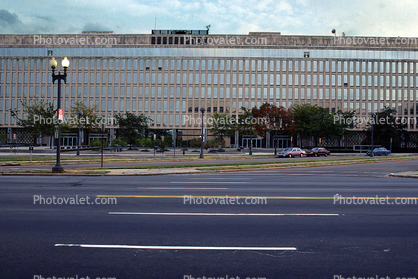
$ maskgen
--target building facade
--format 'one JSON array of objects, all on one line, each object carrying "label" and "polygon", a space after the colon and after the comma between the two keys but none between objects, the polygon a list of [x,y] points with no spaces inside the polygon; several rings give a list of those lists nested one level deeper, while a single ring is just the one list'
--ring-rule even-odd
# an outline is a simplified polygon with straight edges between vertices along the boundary
[{"label": "building facade", "polygon": [[250,108],[261,105],[265,102],[288,108],[294,104],[310,103],[328,108],[332,111],[356,110],[357,116],[366,119],[371,112],[376,112],[386,106],[396,109],[398,118],[407,123],[409,131],[418,132],[418,40],[410,38],[358,37],[338,36],[287,36],[276,33],[251,32],[247,35],[209,35],[206,30],[154,30],[149,34],[115,34],[111,32],[84,32],[78,35],[0,35],[0,122],[1,128],[18,128],[10,113],[10,108],[22,113],[20,99],[40,99],[56,104],[57,90],[51,81],[49,62],[53,56],[60,62],[66,55],[70,61],[67,82],[62,88],[62,106],[66,117],[75,102],[82,101],[88,106],[96,106],[99,114],[110,119],[114,113],[142,113],[150,117],[152,129],[182,130],[183,135],[198,136],[201,123],[196,120],[201,118],[200,108],[205,107],[207,117],[216,112],[237,115],[242,107]]}]

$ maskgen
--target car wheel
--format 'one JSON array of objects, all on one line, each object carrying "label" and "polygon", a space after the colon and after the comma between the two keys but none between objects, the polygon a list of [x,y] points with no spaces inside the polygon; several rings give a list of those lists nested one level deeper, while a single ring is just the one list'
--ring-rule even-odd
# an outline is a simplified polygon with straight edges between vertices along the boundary
[{"label": "car wheel", "polygon": [[329,155],[325,153],[324,156],[327,157]]},{"label": "car wheel", "polygon": [[300,155],[301,159],[303,157],[303,153],[301,153]]},{"label": "car wheel", "polygon": [[318,154],[316,152],[314,156],[317,157],[318,157]]},{"label": "car wheel", "polygon": [[289,154],[289,158],[292,158],[292,154]]}]

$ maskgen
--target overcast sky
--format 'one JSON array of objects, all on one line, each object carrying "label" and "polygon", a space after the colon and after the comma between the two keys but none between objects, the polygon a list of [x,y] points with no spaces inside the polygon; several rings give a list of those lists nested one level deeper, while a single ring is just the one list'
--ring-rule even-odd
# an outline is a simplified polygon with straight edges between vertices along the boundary
[{"label": "overcast sky", "polygon": [[284,35],[331,35],[331,30],[336,28],[338,35],[343,31],[348,36],[397,36],[418,37],[418,15],[418,0],[250,0],[205,0],[201,1],[179,0],[150,1],[132,0],[53,0],[0,0],[0,34],[77,34],[83,31],[113,31],[119,34],[149,34],[151,29],[174,29],[203,29],[210,24],[210,34],[247,34],[252,31],[267,32],[280,32]]}]

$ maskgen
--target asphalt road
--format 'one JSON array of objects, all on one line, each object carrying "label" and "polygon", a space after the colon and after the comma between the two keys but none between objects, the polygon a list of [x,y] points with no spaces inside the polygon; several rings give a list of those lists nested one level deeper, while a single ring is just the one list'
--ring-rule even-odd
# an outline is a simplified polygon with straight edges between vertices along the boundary
[{"label": "asphalt road", "polygon": [[[336,193],[344,197],[418,197],[418,180],[386,177],[391,172],[418,170],[415,161],[399,162],[232,173],[135,177],[48,177],[2,176],[0,180],[0,278],[46,278],[50,277],[129,278],[228,278],[308,278],[395,277],[415,278],[418,268],[418,205],[374,204],[361,205],[343,204],[333,201]],[[70,198],[89,198],[92,203],[98,197],[117,197],[117,204],[61,205],[34,204],[34,200],[44,198],[46,204],[55,196],[57,202]],[[253,199],[263,204],[214,204],[215,198],[240,196],[240,203],[245,203],[245,197],[266,197],[266,199]],[[184,198],[191,194],[197,203],[204,196],[213,204],[192,204]],[[206,215],[190,215],[202,212]],[[388,203],[396,203],[393,198]]]}]

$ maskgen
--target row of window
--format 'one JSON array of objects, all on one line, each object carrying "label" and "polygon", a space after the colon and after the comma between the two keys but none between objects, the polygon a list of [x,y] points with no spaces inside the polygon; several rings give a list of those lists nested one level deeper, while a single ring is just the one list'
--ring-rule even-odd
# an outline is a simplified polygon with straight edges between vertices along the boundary
[{"label": "row of window", "polygon": [[59,46],[55,47],[51,46],[47,48],[43,46],[39,47],[0,47],[0,57],[20,58],[26,58],[31,57],[35,58],[49,56],[62,57],[67,56],[71,61],[75,58],[114,59],[127,58],[135,59],[140,58],[170,59],[179,59],[180,56],[184,59],[208,59],[241,60],[247,59],[258,60],[262,57],[270,60],[274,59],[293,60],[308,60],[307,58],[303,59],[305,53],[309,53],[309,58],[320,60],[350,60],[354,61],[363,60],[384,60],[388,61],[399,60],[406,61],[404,60],[414,61],[418,60],[418,53],[415,49],[405,50],[400,50],[397,48],[374,48],[354,49],[342,47],[335,48],[319,49],[314,47],[308,48],[279,48],[276,46],[251,48],[251,46],[241,47],[179,47],[151,47],[126,45],[126,47],[69,47]]},{"label": "row of window", "polygon": [[[323,88],[296,88],[290,87],[270,88],[250,87],[252,88],[195,87],[177,86],[153,87],[95,86],[83,87],[65,87],[62,94],[64,98],[131,98],[160,99],[164,98],[177,99],[251,99],[260,99],[269,100],[279,99],[312,100],[349,100],[366,100],[373,101],[384,100],[413,101],[418,100],[418,90],[410,89],[385,89]],[[51,98],[52,90],[53,86],[5,86],[0,88],[0,98]],[[54,98],[58,97],[56,91],[54,90]]]},{"label": "row of window", "polygon": [[[283,85],[298,86],[340,86],[363,87],[367,86],[372,87],[418,87],[418,76],[392,75],[341,75],[279,74],[234,74],[188,73],[169,73],[140,73],[134,74],[129,73],[84,73],[83,79],[83,73],[73,74],[69,79],[69,83],[76,84],[106,84],[163,85],[173,84],[206,85],[262,85],[279,86]],[[0,73],[0,84],[44,84],[51,83],[51,77],[46,73]]]},{"label": "row of window", "polygon": [[[159,70],[170,71],[257,71],[272,72],[276,71],[303,72],[326,72],[377,73],[408,74],[418,73],[418,62],[382,61],[346,61],[324,60],[262,60],[244,59],[240,60],[236,59],[147,59],[116,58],[104,59],[75,59],[70,59],[70,70],[75,71],[107,70],[111,71],[115,70],[140,71],[148,70],[155,71]],[[43,58],[2,58],[0,61],[0,69],[8,71],[37,70],[49,70],[49,62],[50,58],[45,59]]]}]

